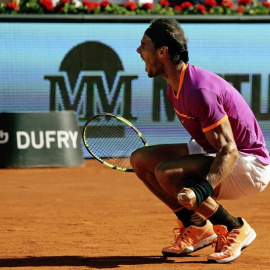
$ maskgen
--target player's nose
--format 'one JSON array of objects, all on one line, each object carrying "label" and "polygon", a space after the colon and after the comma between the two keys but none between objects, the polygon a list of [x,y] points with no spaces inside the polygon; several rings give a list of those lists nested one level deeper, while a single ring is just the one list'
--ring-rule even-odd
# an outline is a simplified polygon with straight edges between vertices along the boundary
[{"label": "player's nose", "polygon": [[141,54],[141,46],[140,46],[136,49],[137,53]]}]

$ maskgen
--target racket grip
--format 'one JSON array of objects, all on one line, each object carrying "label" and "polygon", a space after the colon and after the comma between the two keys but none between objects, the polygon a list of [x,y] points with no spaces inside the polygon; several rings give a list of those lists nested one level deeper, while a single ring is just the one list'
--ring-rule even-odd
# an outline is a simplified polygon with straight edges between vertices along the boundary
[{"label": "racket grip", "polygon": [[178,201],[181,200],[183,200],[183,195],[185,195],[185,193],[179,193],[177,196]]}]

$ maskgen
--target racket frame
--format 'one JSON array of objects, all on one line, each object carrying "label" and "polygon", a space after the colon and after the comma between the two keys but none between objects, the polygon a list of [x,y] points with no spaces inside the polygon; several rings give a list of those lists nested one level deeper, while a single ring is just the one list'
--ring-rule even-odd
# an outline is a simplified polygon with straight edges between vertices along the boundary
[{"label": "racket frame", "polygon": [[94,120],[94,119],[99,117],[102,116],[108,116],[113,117],[120,121],[121,121],[131,128],[136,132],[138,136],[141,140],[143,142],[144,146],[148,146],[148,145],[145,139],[142,134],[133,124],[123,117],[112,113],[108,113],[104,112],[105,113],[100,113],[93,116],[89,118],[83,127],[82,136],[83,142],[86,148],[91,155],[97,160],[104,165],[112,169],[113,169],[124,172],[134,172],[134,170],[130,168],[125,168],[117,166],[115,166],[109,163],[98,156],[91,150],[91,148],[87,142],[86,135],[86,131],[88,124]]}]

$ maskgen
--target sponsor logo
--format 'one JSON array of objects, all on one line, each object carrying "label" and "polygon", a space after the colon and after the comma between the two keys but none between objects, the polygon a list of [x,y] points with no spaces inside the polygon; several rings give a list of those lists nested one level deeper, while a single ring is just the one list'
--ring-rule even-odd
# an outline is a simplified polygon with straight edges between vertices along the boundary
[{"label": "sponsor logo", "polygon": [[44,79],[50,82],[50,111],[67,110],[74,110],[78,117],[79,121],[84,122],[91,116],[97,113],[104,112],[110,112],[120,114],[128,120],[134,120],[137,118],[132,115],[132,81],[139,77],[136,75],[125,74],[123,65],[117,53],[110,47],[100,42],[89,42],[89,41],[77,45],[68,52],[60,64],[59,74],[51,75],[45,75]]},{"label": "sponsor logo", "polygon": [[207,233],[208,229],[205,231],[200,235],[198,235],[196,236],[197,240],[199,240]]},{"label": "sponsor logo", "polygon": [[9,138],[9,136],[8,132],[4,132],[3,130],[0,130],[0,144],[4,144],[8,142]]},{"label": "sponsor logo", "polygon": [[[79,122],[84,123],[91,116],[97,113],[104,112],[110,112],[119,114],[129,120],[136,120],[137,118],[132,113],[132,94],[132,84],[139,76],[135,74],[126,74],[123,64],[116,51],[106,44],[95,41],[88,41],[76,45],[66,54],[59,66],[59,72],[53,75],[45,75],[43,78],[49,82],[50,98],[50,111],[72,110],[76,112]],[[257,119],[260,120],[269,120],[270,117],[269,102],[262,100],[262,93],[267,91],[262,88],[262,74],[218,74],[234,86],[242,94],[247,95],[247,90],[250,97],[248,102]],[[152,121],[161,121],[162,117],[169,121],[174,121],[176,117],[173,109],[166,97],[167,82],[159,77],[153,78],[152,101],[152,109],[149,103],[149,110],[152,110]],[[268,98],[270,94],[270,74],[268,76]],[[243,86],[249,85],[248,89]]]},{"label": "sponsor logo", "polygon": [[245,234],[248,235],[252,230],[250,227],[245,230]]},{"label": "sponsor logo", "polygon": [[27,149],[31,147],[35,149],[44,149],[44,148],[48,149],[53,148],[51,147],[56,148],[56,147],[60,149],[65,148],[72,148],[76,149],[77,147],[77,143],[78,133],[77,131],[55,130],[49,130],[45,131],[37,131],[39,132],[32,131],[28,132],[24,131],[17,131],[16,134],[17,148],[20,149]]}]

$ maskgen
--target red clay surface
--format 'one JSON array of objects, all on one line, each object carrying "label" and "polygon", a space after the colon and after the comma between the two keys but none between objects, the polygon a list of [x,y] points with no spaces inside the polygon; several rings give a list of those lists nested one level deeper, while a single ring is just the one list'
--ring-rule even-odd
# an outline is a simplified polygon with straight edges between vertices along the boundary
[{"label": "red clay surface", "polygon": [[212,252],[212,246],[197,251],[188,257],[164,259],[161,255],[161,248],[172,243],[173,239],[172,229],[176,226],[175,218],[168,208],[152,195],[133,173],[118,172],[108,168],[93,160],[86,160],[84,167],[77,168],[15,169],[0,169],[0,188],[0,269],[16,269],[20,270],[29,269],[55,270],[100,269],[133,269],[148,270],[179,269],[183,270],[190,269],[210,270],[215,269],[250,269],[255,270],[270,269],[270,237],[269,233],[270,215],[270,187],[258,196],[247,199],[222,203],[232,214],[244,217],[257,232],[257,237],[250,247],[242,251],[242,256],[232,263],[224,265],[210,264],[206,261],[207,254]]}]

